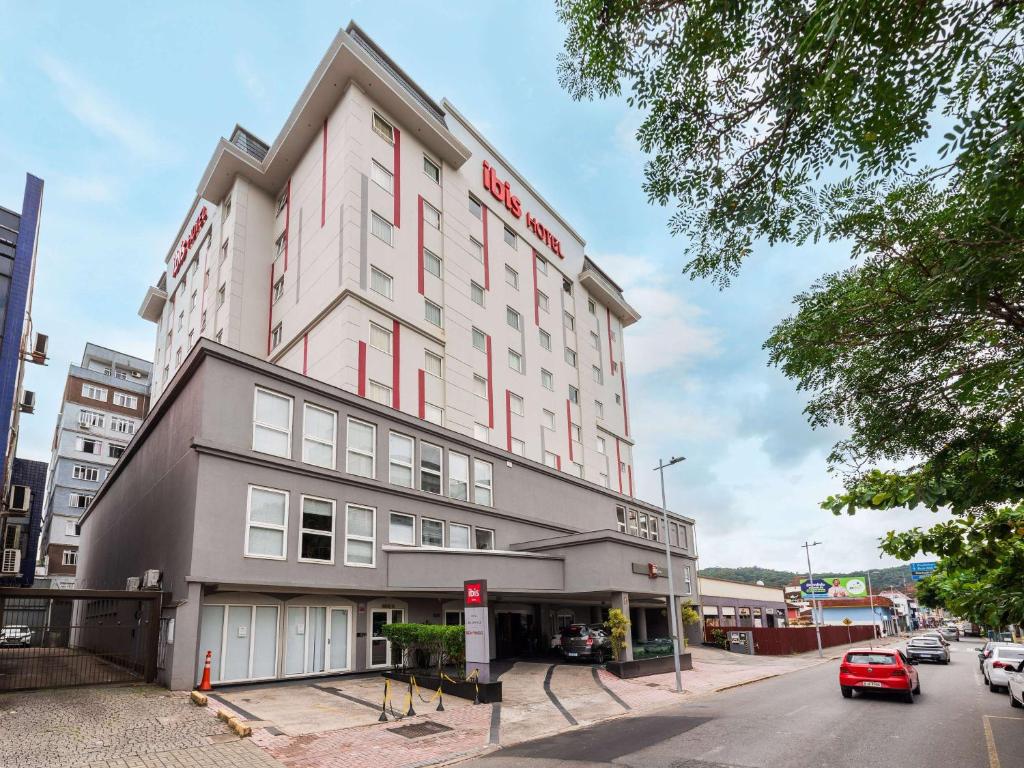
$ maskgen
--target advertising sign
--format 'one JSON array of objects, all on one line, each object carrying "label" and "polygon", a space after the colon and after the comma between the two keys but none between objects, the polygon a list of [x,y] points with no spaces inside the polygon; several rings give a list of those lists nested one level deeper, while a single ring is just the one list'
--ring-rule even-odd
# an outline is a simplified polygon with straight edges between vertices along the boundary
[{"label": "advertising sign", "polygon": [[937,569],[938,561],[927,561],[925,562],[915,562],[910,564],[911,576],[913,581],[919,581],[933,573]]},{"label": "advertising sign", "polygon": [[817,578],[812,581],[804,580],[801,584],[801,598],[805,600],[823,600],[849,598],[859,598],[868,596],[866,578],[861,576],[853,577],[827,577]]}]

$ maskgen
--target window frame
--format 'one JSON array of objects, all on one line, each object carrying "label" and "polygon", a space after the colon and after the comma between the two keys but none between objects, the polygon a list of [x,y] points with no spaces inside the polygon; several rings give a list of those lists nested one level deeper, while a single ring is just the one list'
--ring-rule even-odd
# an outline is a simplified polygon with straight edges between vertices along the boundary
[{"label": "window frame", "polygon": [[[439,231],[441,230],[442,216],[441,211],[425,200],[423,202],[423,223]],[[436,216],[436,226],[433,220],[433,216],[428,216],[428,213]]]},{"label": "window frame", "polygon": [[[248,484],[246,514],[244,530],[243,557],[248,558],[283,561],[287,560],[287,552],[288,526],[290,507],[290,491],[256,484]],[[254,490],[264,491],[284,497],[284,515],[282,524],[265,523],[261,522],[255,523],[255,527],[269,530],[282,531],[282,538],[281,555],[270,555],[249,552],[249,533],[254,524],[251,517],[252,509],[252,496]]]},{"label": "window frame", "polygon": [[[390,195],[394,195],[394,174],[381,163],[375,159],[371,158],[371,171],[370,178],[376,185]],[[383,176],[383,180],[387,182],[387,185],[383,184],[377,177],[379,175]]]},{"label": "window frame", "polygon": [[[345,448],[346,456],[346,460],[345,469],[346,473],[359,477],[366,477],[368,476],[352,471],[350,465],[350,453],[365,457],[369,457],[371,461],[371,474],[368,479],[376,479],[376,475],[377,425],[351,416],[347,416],[346,421],[346,444]],[[368,454],[360,449],[354,449],[350,447],[351,437],[351,432],[350,427],[353,422],[371,428],[371,449]]]},{"label": "window frame", "polygon": [[[486,307],[486,292],[484,288],[476,282],[471,280],[470,283],[470,298],[473,303],[481,307]],[[479,301],[477,301],[477,297],[479,297]]]},{"label": "window frame", "polygon": [[[133,394],[123,392],[115,390],[113,394],[113,404],[117,406],[133,409],[138,409],[138,396]],[[117,403],[119,396],[122,402],[118,402]]]},{"label": "window frame", "polygon": [[[473,542],[473,533],[471,524],[453,522],[449,522],[447,526],[448,548],[462,550],[469,550],[470,546]],[[455,547],[452,541],[452,531],[457,528],[460,529],[465,529],[467,546],[465,547]]]},{"label": "window frame", "polygon": [[[404,488],[415,489],[417,484],[416,481],[416,441],[414,437],[397,431],[389,430],[388,437],[388,480],[389,484]],[[391,445],[394,438],[407,441],[410,447],[409,455],[410,455],[409,463],[407,464],[394,458],[395,454],[391,451]],[[392,470],[396,466],[409,469],[410,482],[407,484],[396,482]]]},{"label": "window frame", "polygon": [[[253,410],[252,421],[252,450],[258,453],[292,459],[292,439],[294,415],[294,398],[261,386],[257,384],[254,388]],[[271,425],[257,421],[257,405],[260,392],[281,399],[288,401],[288,426],[286,431],[275,425]],[[260,450],[256,448],[256,440],[257,426],[266,429],[279,433],[284,433],[286,437],[287,451],[285,455]]]},{"label": "window frame", "polygon": [[423,157],[424,164],[423,171],[428,178],[440,186],[441,184],[441,174],[442,172],[441,165],[424,154]]},{"label": "window frame", "polygon": [[[473,535],[473,549],[476,551],[496,551],[496,535],[494,529],[478,526],[474,526]],[[477,546],[477,534],[480,532],[484,532],[490,534],[490,547],[481,547]]]},{"label": "window frame", "polygon": [[542,328],[538,328],[538,338],[541,348],[550,351],[552,350],[551,341],[551,334]]},{"label": "window frame", "polygon": [[[475,350],[486,353],[487,343],[487,334],[474,326],[475,327],[471,327],[471,344]],[[478,346],[476,342],[478,338],[482,339],[482,345]]]},{"label": "window frame", "polygon": [[[83,382],[81,396],[93,400],[101,402],[107,402],[108,389],[89,382]],[[98,395],[102,392],[102,396]]]},{"label": "window frame", "polygon": [[[297,562],[328,565],[334,565],[336,560],[336,517],[337,505],[336,500],[309,494],[300,494],[300,503],[298,533]],[[330,533],[321,530],[311,529],[306,529],[303,524],[304,516],[304,504],[307,499],[315,501],[326,502],[331,506],[331,526]],[[330,536],[330,560],[302,557],[303,536],[307,533],[320,536]]]},{"label": "window frame", "polygon": [[[443,261],[441,257],[429,248],[423,247],[424,271],[440,279],[443,279]],[[437,269],[436,273],[430,266],[432,258],[436,265]]]},{"label": "window frame", "polygon": [[[378,350],[389,356],[392,356],[393,342],[393,331],[371,320],[369,321],[368,342],[370,347]],[[375,331],[380,336],[386,337],[387,341],[387,350],[374,343],[374,335]]]},{"label": "window frame", "polygon": [[[343,559],[343,564],[348,567],[376,568],[376,522],[377,508],[372,506],[348,502],[344,505],[346,513]],[[349,533],[349,514],[352,508],[369,511],[371,516],[373,534],[368,537],[361,535]],[[371,563],[356,563],[349,560],[349,540],[366,541],[371,542]]]},{"label": "window frame", "polygon": [[[416,547],[417,520],[416,515],[399,511],[389,510],[388,529],[388,544],[395,546],[403,546]],[[397,542],[393,540],[391,533],[393,526],[393,519],[396,517],[406,518],[412,522],[412,528],[411,541],[407,543],[403,542]]]},{"label": "window frame", "polygon": [[[337,468],[337,461],[338,413],[331,409],[308,402],[303,402],[302,461],[304,463],[333,470]],[[315,410],[329,415],[332,420],[332,433],[333,439],[328,443],[319,438],[308,436],[306,428],[308,410]],[[330,466],[311,461],[307,455],[307,441],[321,445],[330,445],[331,451],[331,461]]]},{"label": "window frame", "polygon": [[[523,397],[515,393],[509,392],[509,408],[512,413],[519,416],[525,416],[525,401]],[[518,410],[512,406],[518,402]]]},{"label": "window frame", "polygon": [[[372,109],[371,126],[371,130],[390,144],[394,145],[394,125],[388,120],[381,115],[374,109]],[[383,124],[390,132],[384,132],[378,124]]]},{"label": "window frame", "polygon": [[[471,457],[467,454],[449,450],[448,453],[448,492],[447,497],[456,501],[470,502],[470,493],[471,479],[470,475],[471,469]],[[453,477],[453,457],[458,457],[465,460],[465,477]],[[457,483],[462,483],[465,489],[465,497],[463,498],[453,495],[453,479]]]},{"label": "window frame", "polygon": [[[394,225],[384,217],[375,211],[371,210],[370,232],[376,238],[390,247],[394,247]],[[379,223],[385,225],[389,234],[387,240],[375,230],[375,223]]]},{"label": "window frame", "polygon": [[[420,440],[417,455],[417,463],[420,479],[416,487],[421,491],[435,495],[445,496],[444,474],[445,466],[444,448],[439,445]],[[424,469],[422,456],[424,447],[432,448],[437,450],[439,454],[439,463],[438,470],[428,469]],[[438,482],[438,490],[437,492],[423,488],[423,474],[430,476],[437,476]]]},{"label": "window frame", "polygon": [[[444,317],[442,308],[434,302],[425,298],[424,311],[424,321],[438,328],[444,328]],[[428,309],[431,307],[436,308],[439,320],[435,323],[428,315]]]},{"label": "window frame", "polygon": [[[387,273],[375,266],[371,266],[370,290],[390,300],[393,300],[393,277]],[[374,279],[375,275],[379,275],[385,281],[388,288],[387,294],[375,288]]]},{"label": "window frame", "polygon": [[519,272],[509,265],[505,263],[505,283],[517,291],[519,290]]},{"label": "window frame", "polygon": [[[433,376],[440,380],[444,380],[444,357],[428,349],[424,351],[424,370],[426,374]],[[433,359],[437,361],[438,373],[434,373],[427,364],[430,359]]]},{"label": "window frame", "polygon": [[522,354],[509,347],[507,356],[509,369],[521,374],[524,373],[524,363]]},{"label": "window frame", "polygon": [[[494,507],[494,468],[493,463],[473,457],[472,462],[472,483],[473,487],[472,502],[481,506]],[[485,484],[478,479],[478,466],[487,466],[489,473],[489,478]],[[486,502],[478,500],[477,493],[481,489],[485,489],[489,499]]]},{"label": "window frame", "polygon": [[[421,516],[419,523],[420,533],[418,547],[428,549],[444,549],[446,538],[446,521],[440,519],[423,516]],[[428,544],[424,543],[424,523],[438,523],[441,527],[441,545]]]},{"label": "window frame", "polygon": [[[88,482],[100,482],[100,472],[99,468],[89,466],[82,464],[73,464],[72,471],[72,479],[76,480],[80,480]],[[89,475],[95,475],[93,478]]]},{"label": "window frame", "polygon": [[553,373],[541,367],[541,383],[543,388],[553,391],[554,387],[554,380]]},{"label": "window frame", "polygon": [[[515,330],[520,331],[522,330],[522,314],[510,306],[506,305],[506,324]],[[514,317],[515,323],[511,322]]]},{"label": "window frame", "polygon": [[518,250],[518,242],[519,238],[515,230],[510,227],[506,224],[503,224],[503,239],[505,243],[515,250]]}]

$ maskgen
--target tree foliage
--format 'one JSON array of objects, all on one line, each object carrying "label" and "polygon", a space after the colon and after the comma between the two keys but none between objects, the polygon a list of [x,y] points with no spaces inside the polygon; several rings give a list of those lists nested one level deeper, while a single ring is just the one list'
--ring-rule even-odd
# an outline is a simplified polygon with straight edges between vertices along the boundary
[{"label": "tree foliage", "polygon": [[627,640],[627,636],[631,622],[621,609],[615,608],[610,609],[608,618],[604,625],[609,629],[613,657],[616,661],[620,659],[622,653],[626,646]]},{"label": "tree foliage", "polygon": [[385,625],[382,629],[383,635],[397,647],[400,657],[415,665],[417,658],[423,657],[426,663],[434,662],[438,676],[446,665],[463,661],[465,653],[465,631],[462,625],[440,625],[409,623],[393,623]]}]

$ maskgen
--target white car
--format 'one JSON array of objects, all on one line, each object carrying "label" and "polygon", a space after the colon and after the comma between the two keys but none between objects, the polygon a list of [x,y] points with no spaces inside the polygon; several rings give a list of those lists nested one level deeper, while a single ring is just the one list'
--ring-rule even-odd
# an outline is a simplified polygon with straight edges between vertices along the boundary
[{"label": "white car", "polygon": [[1024,662],[1022,662],[1015,671],[1011,670],[1007,672],[1007,687],[1010,699],[1011,706],[1017,708],[1024,706]]},{"label": "white car", "polygon": [[989,657],[985,660],[982,670],[985,681],[989,686],[990,691],[997,692],[1008,685],[1008,673],[1017,669],[1024,660],[1024,645],[1014,645],[1010,646],[996,646]]},{"label": "white car", "polygon": [[0,646],[20,646],[27,647],[31,645],[32,635],[32,631],[28,626],[20,625],[9,625],[0,629]]}]

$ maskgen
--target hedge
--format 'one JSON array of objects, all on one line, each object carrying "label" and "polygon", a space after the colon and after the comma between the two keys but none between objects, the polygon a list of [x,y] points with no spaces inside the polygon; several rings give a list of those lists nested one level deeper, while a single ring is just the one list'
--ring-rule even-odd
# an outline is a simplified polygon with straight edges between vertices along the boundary
[{"label": "hedge", "polygon": [[445,665],[464,661],[464,627],[460,625],[441,625],[410,623],[394,623],[383,626],[382,633],[389,641],[401,651],[406,652],[411,660],[422,654],[428,657],[427,663],[434,658],[439,675]]}]

